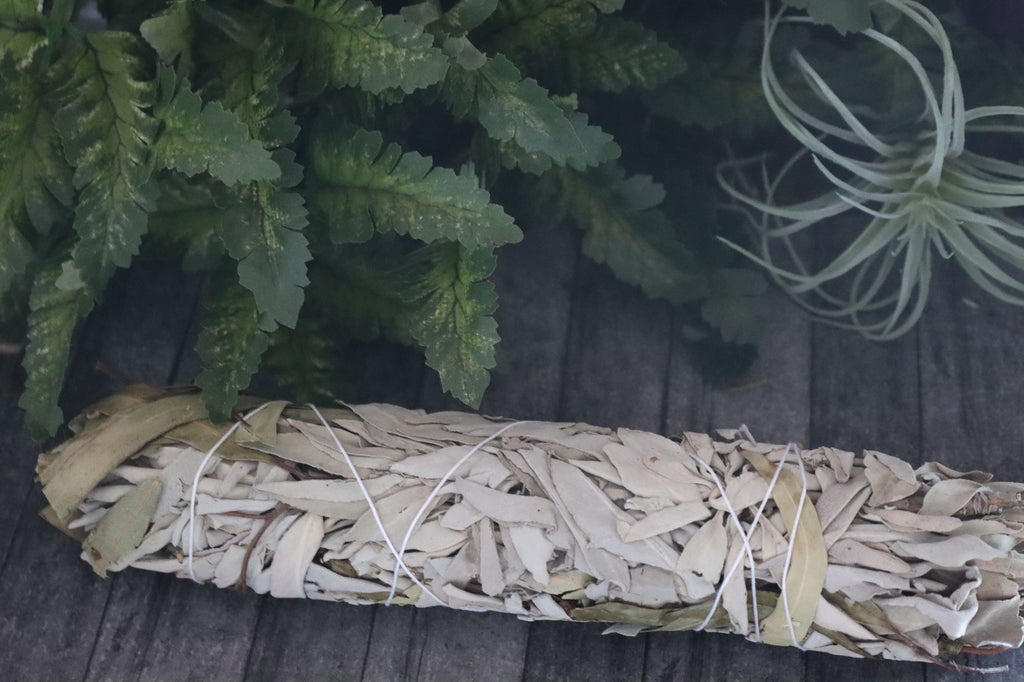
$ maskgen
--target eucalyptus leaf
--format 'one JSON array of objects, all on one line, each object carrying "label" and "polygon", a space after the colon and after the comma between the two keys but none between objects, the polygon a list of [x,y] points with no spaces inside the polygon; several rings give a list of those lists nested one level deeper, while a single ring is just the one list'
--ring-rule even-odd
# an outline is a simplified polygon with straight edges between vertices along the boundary
[{"label": "eucalyptus leaf", "polygon": [[151,517],[156,508],[162,489],[162,485],[159,479],[150,479],[133,488],[116,502],[106,513],[82,544],[83,552],[96,573],[101,577],[106,577],[108,567],[117,562],[138,546],[148,529]]}]

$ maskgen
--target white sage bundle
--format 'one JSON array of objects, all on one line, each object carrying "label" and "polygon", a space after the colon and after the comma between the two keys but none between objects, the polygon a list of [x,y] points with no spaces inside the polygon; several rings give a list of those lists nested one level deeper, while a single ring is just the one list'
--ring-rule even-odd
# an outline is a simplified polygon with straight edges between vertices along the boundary
[{"label": "white sage bundle", "polygon": [[430,414],[381,404],[319,410],[280,402],[246,404],[234,425],[211,425],[196,394],[135,387],[101,402],[76,419],[77,435],[39,459],[39,476],[50,503],[47,518],[83,542],[83,556],[100,575],[130,567],[169,573],[222,587],[242,586],[275,596],[333,600],[356,604],[392,603],[504,612],[526,619],[600,621],[617,633],[698,629],[739,634],[756,641],[845,655],[947,663],[959,653],[995,653],[1022,644],[1021,594],[1024,583],[1024,483],[995,483],[983,472],[958,472],[932,462],[917,468],[886,454],[758,443],[743,430],[670,438],[628,429],[613,430],[576,423],[507,422],[456,412]]}]

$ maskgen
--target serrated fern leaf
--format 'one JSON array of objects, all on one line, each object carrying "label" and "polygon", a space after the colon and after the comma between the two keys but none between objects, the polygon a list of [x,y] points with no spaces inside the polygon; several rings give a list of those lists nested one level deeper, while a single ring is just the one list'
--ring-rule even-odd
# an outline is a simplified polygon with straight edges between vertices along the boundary
[{"label": "serrated fern leaf", "polygon": [[[595,150],[593,160],[602,162],[614,160],[619,157],[621,150],[617,143],[595,126],[589,126],[587,115],[577,111],[567,111],[566,116],[576,133],[586,146]],[[517,168],[526,173],[537,175],[543,174],[552,167],[553,161],[550,157],[540,152],[528,152],[510,140],[496,142],[500,163],[507,168]],[[583,171],[587,164],[580,164],[574,161],[569,161],[568,166]]]},{"label": "serrated fern leaf", "polygon": [[149,217],[149,234],[159,244],[160,248],[182,253],[182,267],[186,270],[208,270],[213,268],[225,252],[221,237],[223,210],[215,197],[216,181],[189,181],[178,173],[166,172],[157,177],[158,196],[155,203],[155,208]]},{"label": "serrated fern leaf", "polygon": [[143,190],[149,176],[148,147],[158,124],[143,110],[152,104],[153,89],[140,41],[129,34],[106,31],[86,34],[81,45],[58,63],[57,88],[53,96],[58,107],[53,118],[67,157],[75,168],[74,185],[80,191],[73,226],[79,238],[71,256],[83,279],[99,292],[117,267],[127,267],[138,248],[146,227],[146,212],[150,203]]},{"label": "serrated fern leaf", "polygon": [[706,278],[688,249],[672,237],[667,220],[654,208],[665,194],[647,175],[628,178],[620,171],[597,175],[584,175],[568,169],[555,169],[552,173],[570,215],[585,233],[582,244],[583,253],[598,263],[604,263],[624,282],[638,286],[649,296],[679,303],[703,297],[707,292]]},{"label": "serrated fern leaf", "polygon": [[701,305],[701,314],[704,320],[717,329],[725,341],[740,344],[754,344],[759,341],[766,321],[766,315],[763,301],[761,297],[767,288],[767,281],[758,273],[750,270],[731,268],[722,268],[710,272],[710,296]]},{"label": "serrated fern leaf", "polygon": [[638,23],[614,17],[601,17],[592,33],[564,41],[554,49],[548,51],[550,58],[541,63],[531,58],[531,64],[545,75],[544,81],[558,91],[567,92],[586,90],[620,92],[630,87],[649,89],[657,87],[683,71],[686,63],[679,53],[666,43],[659,41],[653,31]]},{"label": "serrated fern leaf", "polygon": [[35,70],[17,70],[8,59],[0,59],[0,294],[5,293],[32,257],[32,248],[24,233],[34,228],[40,232],[47,232],[63,207],[70,204],[73,197],[70,169],[64,159],[59,140],[50,115],[42,101],[44,85]]},{"label": "serrated fern leaf", "polygon": [[9,59],[17,69],[22,70],[29,68],[47,46],[49,42],[44,34],[48,18],[34,0],[3,0],[0,4],[0,59]]},{"label": "serrated fern leaf", "polygon": [[401,291],[409,282],[395,273],[395,263],[403,261],[405,245],[395,239],[382,238],[360,245],[348,245],[344,250],[338,250],[329,267],[319,268],[311,272],[310,299],[318,307],[316,318],[338,320],[348,336],[359,341],[371,341],[382,337],[410,346],[416,344],[402,318],[406,311]]},{"label": "serrated fern leaf", "polygon": [[609,149],[617,150],[611,137],[596,127],[587,125],[579,130],[579,118],[575,121],[532,79],[524,79],[517,68],[505,57],[498,55],[491,58],[480,68],[469,70],[453,65],[442,89],[443,98],[456,116],[478,118],[490,136],[500,141],[512,141],[527,153],[542,153],[550,157],[556,165],[593,166],[608,160]]},{"label": "serrated fern leaf", "polygon": [[34,18],[38,13],[37,4],[35,0],[2,0],[0,3],[0,19],[3,23],[14,22]]},{"label": "serrated fern leaf", "polygon": [[334,359],[339,355],[330,335],[324,332],[318,320],[304,316],[294,330],[281,328],[273,335],[271,344],[263,359],[263,366],[272,371],[278,385],[297,402],[326,402],[336,400],[327,388],[332,383],[330,379],[335,365]]},{"label": "serrated fern leaf", "polygon": [[297,0],[282,11],[283,31],[288,33],[294,42],[292,46],[300,56],[304,74],[315,92],[327,86],[336,87],[357,86],[376,94],[390,88],[399,88],[407,93],[437,83],[444,77],[448,61],[442,52],[433,46],[433,37],[423,32],[421,27],[395,14],[383,15],[380,9],[370,2],[362,0]]},{"label": "serrated fern leaf", "polygon": [[427,265],[411,286],[403,289],[403,296],[410,307],[407,319],[410,331],[415,340],[424,347],[426,364],[438,372],[443,390],[470,406],[477,407],[489,382],[489,370],[495,366],[494,348],[499,340],[496,322],[492,316],[498,304],[493,285],[487,280],[495,266],[495,257],[487,250],[468,250],[456,244],[439,244],[427,247],[417,254]]},{"label": "serrated fern leaf", "polygon": [[183,57],[183,68],[190,62],[191,44],[194,38],[195,28],[192,12],[192,0],[175,0],[165,10],[141,23],[139,27],[140,34],[153,48],[163,62],[169,64],[179,57]]},{"label": "serrated fern leaf", "polygon": [[199,95],[193,92],[187,79],[175,84],[174,74],[168,67],[162,67],[160,77],[161,94],[153,112],[161,124],[161,129],[152,146],[156,166],[175,169],[190,177],[206,172],[228,185],[251,182],[257,180],[272,180],[280,177],[281,170],[260,142],[252,139],[249,130],[236,114],[227,110],[218,102],[203,103]]},{"label": "serrated fern leaf", "polygon": [[481,24],[494,13],[499,4],[499,0],[461,0],[442,14],[438,22],[438,28],[448,34],[459,36],[464,35]]},{"label": "serrated fern leaf", "polygon": [[40,271],[35,278],[29,299],[28,338],[23,363],[27,376],[25,387],[18,405],[26,411],[26,418],[37,438],[53,435],[65,420],[58,404],[58,399],[64,379],[72,336],[78,321],[91,310],[93,302],[91,293],[86,287],[69,291],[58,288],[57,281],[61,274],[61,266],[53,266]]},{"label": "serrated fern leaf", "polygon": [[510,0],[500,3],[496,11],[480,29],[482,44],[490,52],[503,54],[519,64],[526,55],[549,52],[550,45],[575,37],[586,36],[593,31],[598,14],[595,5],[588,0]]},{"label": "serrated fern leaf", "polygon": [[304,299],[303,288],[308,282],[306,263],[312,258],[306,237],[301,233],[308,221],[302,196],[296,192],[283,190],[269,183],[255,183],[241,193],[235,205],[224,213],[222,237],[229,254],[238,261],[238,281],[254,295],[256,305],[262,317],[261,324],[264,329],[271,330],[278,324],[294,328]]},{"label": "serrated fern leaf", "polygon": [[251,50],[226,41],[212,41],[201,45],[203,60],[215,67],[215,72],[204,81],[200,94],[204,101],[218,101],[227,109],[235,113],[249,128],[252,139],[260,140],[266,148],[272,149],[292,142],[299,131],[294,119],[286,110],[280,109],[280,83],[291,71],[294,65],[286,59],[283,44],[269,33]]},{"label": "serrated fern leaf", "polygon": [[202,389],[204,400],[213,421],[226,421],[236,402],[238,392],[248,386],[252,376],[258,370],[261,357],[269,345],[270,336],[259,327],[259,314],[252,294],[232,281],[230,277],[223,276],[216,279],[213,291],[205,304],[206,309],[196,347],[203,368],[195,383]]},{"label": "serrated fern leaf", "polygon": [[367,241],[376,231],[406,234],[426,242],[441,240],[456,241],[470,248],[500,245],[520,240],[521,233],[501,207],[490,202],[489,194],[479,186],[474,178],[457,175],[452,169],[434,166],[431,159],[412,152],[404,153],[397,144],[384,145],[382,134],[359,129],[323,130],[311,140],[312,172],[316,181],[312,200],[330,227],[332,240],[337,243]]}]

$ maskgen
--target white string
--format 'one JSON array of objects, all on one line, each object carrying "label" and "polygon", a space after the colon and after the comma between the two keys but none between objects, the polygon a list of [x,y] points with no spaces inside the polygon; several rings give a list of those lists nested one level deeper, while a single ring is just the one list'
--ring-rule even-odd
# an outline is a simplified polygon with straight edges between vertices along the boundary
[{"label": "white string", "polygon": [[[751,563],[751,575],[750,579],[753,615],[755,626],[755,634],[757,643],[761,641],[759,607],[756,597],[756,586],[755,565],[749,543],[758,524],[780,474],[784,463],[793,444],[789,443],[784,452],[751,524],[748,532],[744,534],[736,513],[729,507],[744,543],[745,552]],[[738,554],[719,588],[719,593],[724,595],[724,589],[742,563],[743,554]],[[723,485],[718,484],[717,474],[709,468],[724,498],[725,496]],[[710,621],[718,602],[716,599],[715,607],[710,610],[705,622]],[[751,443],[756,442],[744,425],[743,427]]]},{"label": "white string", "polygon": [[400,569],[426,594],[442,605],[448,604],[432,592],[423,584],[405,564],[389,537],[373,500],[349,455],[339,439],[315,405],[308,404],[331,436],[336,446],[348,465],[355,481],[369,506],[369,510],[375,521],[387,546],[396,559],[395,580]]},{"label": "white string", "polygon": [[[438,482],[413,519],[404,537],[396,558],[400,562],[413,532],[422,517],[427,511],[445,483],[460,467],[485,445],[515,426],[522,425],[531,422],[523,421],[508,424],[478,443],[455,463],[443,476]],[[397,571],[393,578],[390,593],[384,604],[390,605],[397,589]]]},{"label": "white string", "polygon": [[192,486],[189,505],[189,529],[187,551],[187,561],[189,576],[195,583],[202,583],[196,577],[194,571],[194,541],[195,511],[198,485],[205,467],[214,454],[221,446],[238,428],[244,422],[272,403],[267,402],[261,405],[251,411],[240,420],[236,421],[220,438],[205,455],[196,472]]},{"label": "white string", "polygon": [[[743,552],[739,553],[729,570],[724,576],[716,593],[711,607],[704,621],[695,629],[699,631],[704,629],[710,622],[722,599],[726,587],[745,557],[749,560],[751,568],[750,584],[754,626],[756,641],[761,642],[759,611],[756,595],[756,566],[750,541],[761,519],[765,508],[780,475],[786,459],[795,446],[791,441],[784,450],[748,531],[744,532],[741,522],[726,493],[724,486],[713,468],[695,455],[690,453],[691,458],[709,472],[736,526],[743,545]],[[792,555],[794,533],[791,534],[781,588],[787,623],[795,646],[800,646],[796,639],[794,627],[788,607],[786,584],[789,562]],[[801,466],[803,487],[798,508],[798,519],[806,496],[807,482]],[[741,427],[742,434],[749,437],[751,443],[755,442],[746,427]]]},{"label": "white string", "polygon": [[[755,564],[748,536],[744,531],[737,513],[734,509],[723,485],[714,469],[694,454],[689,453],[692,458],[708,471],[719,492],[736,527],[743,545],[743,552],[739,553],[728,574],[721,582],[709,611],[703,622],[695,629],[700,632],[708,625],[723,597],[725,588],[744,556],[750,560],[752,577],[751,584],[752,600],[755,624],[759,624],[759,617],[756,596],[756,584],[753,576]],[[760,636],[759,627],[755,627],[755,634],[760,642]],[[762,503],[768,498],[767,494]]]}]

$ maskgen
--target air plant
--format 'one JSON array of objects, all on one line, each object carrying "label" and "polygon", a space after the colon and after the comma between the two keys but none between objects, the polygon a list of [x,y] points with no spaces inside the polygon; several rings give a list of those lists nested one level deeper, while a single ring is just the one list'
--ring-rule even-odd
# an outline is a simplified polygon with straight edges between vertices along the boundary
[{"label": "air plant", "polygon": [[[990,106],[967,109],[950,41],[938,17],[923,5],[909,0],[881,0],[879,7],[886,6],[923,31],[941,55],[941,74],[931,74],[908,46],[874,27],[859,32],[909,67],[924,99],[924,110],[907,125],[899,125],[875,108],[845,102],[798,50],[790,51],[791,62],[816,103],[825,107],[826,113],[813,113],[785,89],[773,62],[773,42],[781,23],[809,23],[808,17],[773,14],[767,3],[760,77],[765,97],[776,118],[802,146],[771,178],[763,157],[728,161],[718,168],[719,185],[738,202],[735,206],[755,228],[755,245],[751,250],[727,241],[736,250],[763,266],[783,289],[821,321],[856,330],[871,339],[893,339],[909,331],[920,318],[927,302],[934,255],[955,260],[980,287],[1002,301],[1024,306],[1024,225],[1006,213],[1006,209],[1024,206],[1024,166],[966,149],[967,133],[1024,133],[1024,126],[1013,120],[1024,115],[1024,107]],[[867,221],[828,264],[813,273],[793,238],[822,229],[842,229],[847,214]],[[832,186],[824,193],[799,203],[784,205],[776,202],[782,185],[807,156]],[[760,165],[762,189],[755,192],[745,172],[751,165]]]}]

